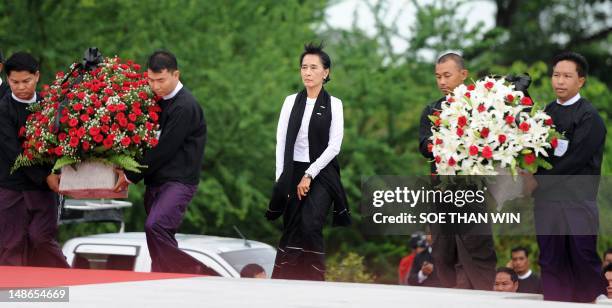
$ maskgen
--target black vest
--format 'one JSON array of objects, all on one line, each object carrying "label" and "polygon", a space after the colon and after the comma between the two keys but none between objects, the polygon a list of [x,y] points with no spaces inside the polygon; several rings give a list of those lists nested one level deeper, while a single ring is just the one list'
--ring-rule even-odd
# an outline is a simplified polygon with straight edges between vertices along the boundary
[{"label": "black vest", "polygon": [[[305,110],[307,93],[303,90],[297,94],[290,114],[287,131],[285,146],[283,170],[278,181],[274,186],[272,197],[266,216],[270,221],[281,216],[289,200],[288,198],[293,174],[293,156],[295,144]],[[310,163],[315,162],[327,148],[329,141],[329,135],[332,117],[331,102],[331,96],[322,88],[315,103],[309,124],[308,134]],[[316,179],[326,186],[332,197],[334,204],[334,225],[350,225],[350,219],[345,191],[340,180],[340,169],[336,156],[327,166],[322,169]]]}]

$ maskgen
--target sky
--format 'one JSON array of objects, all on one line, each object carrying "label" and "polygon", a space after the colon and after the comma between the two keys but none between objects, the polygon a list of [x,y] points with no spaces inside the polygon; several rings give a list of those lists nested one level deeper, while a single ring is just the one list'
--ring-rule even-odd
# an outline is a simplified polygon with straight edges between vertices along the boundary
[{"label": "sky", "polygon": [[[353,23],[354,13],[356,9],[358,22],[357,23],[359,28],[372,35],[375,33],[374,24],[374,19],[367,5],[367,1],[371,3],[375,3],[379,0],[339,0],[328,8],[326,13],[327,21],[331,27],[335,28],[350,29]],[[488,0],[473,0],[462,6],[459,13],[468,17],[468,27],[471,27],[480,22],[484,23],[485,30],[493,28],[495,21],[496,6],[493,1]],[[397,25],[402,36],[406,37],[410,37],[410,27],[415,21],[416,8],[410,0],[390,0],[385,21],[388,24],[392,23],[395,17],[399,15],[397,19]],[[395,38],[392,43],[395,52],[402,52],[407,48],[407,44],[406,40],[399,38]],[[429,4],[440,1],[431,0],[418,0],[419,5]]]}]

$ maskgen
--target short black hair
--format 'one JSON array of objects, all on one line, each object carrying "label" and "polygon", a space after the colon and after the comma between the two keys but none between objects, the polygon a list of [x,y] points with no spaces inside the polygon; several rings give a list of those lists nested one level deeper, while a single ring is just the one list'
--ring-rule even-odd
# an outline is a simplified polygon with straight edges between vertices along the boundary
[{"label": "short black hair", "polygon": [[[302,64],[303,60],[306,55],[311,54],[317,55],[319,56],[323,66],[326,69],[331,69],[331,59],[327,53],[323,49],[324,47],[323,42],[317,45],[312,42],[304,45],[304,50],[300,56],[300,67]],[[324,84],[332,80],[329,73],[324,82]]]},{"label": "short black hair", "polygon": [[178,68],[177,61],[175,55],[168,51],[164,50],[156,50],[148,59],[147,64],[147,68],[154,72],[159,73],[166,69],[170,72],[175,72]]},{"label": "short black hair", "polygon": [[529,249],[526,247],[522,246],[518,246],[511,249],[511,254],[517,252],[522,251],[524,252],[526,257],[530,256],[529,255]]},{"label": "short black hair", "polygon": [[518,282],[518,276],[516,272],[512,269],[507,267],[501,267],[496,270],[496,274],[501,273],[506,273],[510,275],[512,281],[514,282]]},{"label": "short black hair", "polygon": [[612,248],[608,248],[603,254],[603,259],[605,259],[605,258],[608,254],[612,254]]},{"label": "short black hair", "polygon": [[240,275],[243,278],[254,278],[257,274],[261,273],[265,273],[265,271],[260,265],[253,263],[247,265],[241,270]]},{"label": "short black hair", "polygon": [[423,248],[427,247],[427,242],[425,233],[421,231],[417,231],[411,235],[411,239],[409,240],[409,244],[411,248],[413,250],[417,248]]},{"label": "short black hair", "polygon": [[456,63],[460,70],[466,69],[465,68],[465,62],[462,56],[457,52],[448,52],[441,54],[437,59],[436,64],[441,64],[450,60],[454,61]]},{"label": "short black hair", "polygon": [[558,62],[563,61],[570,61],[575,63],[576,65],[577,72],[580,77],[587,77],[589,69],[588,63],[585,57],[578,53],[569,51],[561,53],[554,57],[552,61],[551,70],[556,66]]},{"label": "short black hair", "polygon": [[612,263],[610,263],[604,267],[602,271],[602,272],[605,276],[605,273],[610,272],[612,272]]},{"label": "short black hair", "polygon": [[27,71],[33,74],[39,70],[39,63],[31,54],[26,52],[21,51],[17,52],[7,59],[5,66],[5,70],[7,77],[13,71]]}]

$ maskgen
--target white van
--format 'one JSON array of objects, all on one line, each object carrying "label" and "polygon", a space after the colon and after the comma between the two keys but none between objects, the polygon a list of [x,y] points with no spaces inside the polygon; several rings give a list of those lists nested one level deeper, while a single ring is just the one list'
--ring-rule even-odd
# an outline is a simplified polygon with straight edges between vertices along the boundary
[{"label": "white van", "polygon": [[[139,272],[151,272],[151,261],[148,251],[144,232],[129,232],[127,233],[114,233],[102,234],[73,238],[65,243],[62,250],[72,268],[128,270]],[[207,266],[219,276],[226,277],[240,277],[240,272],[245,265],[252,264],[257,264],[264,268],[268,279],[272,272],[276,250],[269,245],[260,242],[240,239],[201,235],[175,234],[180,248]]]}]

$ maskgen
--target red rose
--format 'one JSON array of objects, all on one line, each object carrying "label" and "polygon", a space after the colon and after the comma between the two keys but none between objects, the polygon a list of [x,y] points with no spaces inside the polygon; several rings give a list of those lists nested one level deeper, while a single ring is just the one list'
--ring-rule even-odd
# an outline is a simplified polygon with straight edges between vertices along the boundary
[{"label": "red rose", "polygon": [[84,127],[79,127],[79,129],[78,129],[76,134],[78,138],[82,138],[85,135],[86,131]]},{"label": "red rose", "polygon": [[129,120],[133,122],[135,122],[137,119],[137,115],[133,113],[130,113],[128,116]]},{"label": "red rose", "polygon": [[66,95],[69,100],[73,100],[75,98],[75,94],[71,92]]},{"label": "red rose", "polygon": [[557,148],[558,144],[558,139],[555,137],[553,137],[550,142],[553,149]]},{"label": "red rose", "polygon": [[90,145],[89,142],[85,141],[82,144],[82,146],[83,150],[88,151],[90,149]]},{"label": "red rose", "polygon": [[94,113],[96,111],[91,107],[87,107],[86,113],[90,115]]},{"label": "red rose", "polygon": [[107,115],[103,115],[101,118],[101,122],[108,124],[110,121],[110,117]]},{"label": "red rose", "polygon": [[120,127],[117,123],[113,123],[111,126],[111,130],[114,131],[115,131],[119,130],[119,126]]},{"label": "red rose", "polygon": [[149,144],[153,147],[157,146],[158,142],[158,139],[156,138],[152,138],[149,140]]},{"label": "red rose", "polygon": [[443,142],[444,141],[438,138],[435,139],[435,144],[438,145],[442,144]]},{"label": "red rose", "polygon": [[471,98],[471,93],[470,92],[466,92],[465,95],[465,97],[470,98]]},{"label": "red rose", "polygon": [[128,131],[134,131],[136,128],[136,126],[132,123],[128,123],[127,126]]},{"label": "red rose", "polygon": [[428,152],[432,152],[433,148],[433,144],[432,143],[428,143],[427,146],[427,148]]},{"label": "red rose", "polygon": [[126,136],[121,139],[121,143],[124,147],[128,147],[130,145],[131,141],[131,139],[127,136]]},{"label": "red rose", "polygon": [[67,136],[66,134],[62,132],[63,133],[59,133],[58,138],[60,142],[62,142],[66,140]]},{"label": "red rose", "polygon": [[108,125],[104,125],[101,127],[101,131],[105,133],[108,133],[110,131],[110,127]]},{"label": "red rose", "polygon": [[501,134],[498,136],[498,140],[500,143],[504,143],[506,140],[507,139],[505,135]]},{"label": "red rose", "polygon": [[117,106],[113,104],[112,104],[108,106],[107,107],[108,111],[111,112],[116,112],[117,110]]},{"label": "red rose", "polygon": [[523,97],[521,100],[521,104],[525,106],[529,106],[533,105],[533,103],[531,99],[532,98],[527,97]]},{"label": "red rose", "polygon": [[524,122],[522,122],[521,124],[520,122],[519,129],[524,132],[528,132],[530,128],[530,125],[528,123]]},{"label": "red rose", "polygon": [[534,163],[536,159],[535,155],[532,153],[530,153],[523,156],[524,162],[528,165],[530,165]]},{"label": "red rose", "polygon": [[146,92],[142,91],[138,93],[139,98],[143,100],[147,100],[148,98],[148,94]]},{"label": "red rose", "polygon": [[549,118],[544,121],[545,125],[550,126],[554,125],[553,124],[553,119],[551,118]]},{"label": "red rose", "polygon": [[480,104],[477,108],[478,113],[479,112],[483,112],[487,110],[486,109],[484,105]]},{"label": "red rose", "polygon": [[79,139],[76,137],[71,137],[69,142],[70,146],[74,148],[75,147],[77,147],[79,143]]},{"label": "red rose", "polygon": [[508,125],[512,125],[510,124],[514,123],[515,119],[513,116],[509,115],[505,117],[505,121]]},{"label": "red rose", "polygon": [[488,138],[488,136],[490,132],[490,131],[487,127],[483,128],[480,132],[481,137],[484,138]]},{"label": "red rose", "polygon": [[79,92],[78,94],[77,92],[77,96],[79,100],[84,100],[86,96],[87,95],[83,92]]},{"label": "red rose", "polygon": [[55,148],[54,151],[55,155],[60,156],[63,154],[63,147],[61,146],[59,146]]},{"label": "red rose", "polygon": [[127,108],[125,104],[121,103],[117,105],[117,108],[118,110],[123,112],[123,111],[127,110]]},{"label": "red rose", "polygon": [[149,115],[153,121],[158,121],[158,114],[154,112],[150,112]]},{"label": "red rose", "polygon": [[514,100],[514,96],[512,94],[508,94],[506,98],[508,102],[513,102]]},{"label": "red rose", "polygon": [[89,129],[89,133],[92,137],[98,135],[100,132],[100,128],[97,127],[93,127]]},{"label": "red rose", "polygon": [[493,153],[490,147],[489,146],[485,146],[482,151],[482,156],[487,159],[491,159],[493,155]]},{"label": "red rose", "polygon": [[80,116],[80,120],[83,122],[85,122],[89,121],[89,116],[87,114],[83,114]]},{"label": "red rose", "polygon": [[99,134],[95,136],[94,135],[93,140],[97,143],[99,143],[103,141],[104,139],[102,135]]},{"label": "red rose", "polygon": [[78,124],[78,120],[75,118],[71,118],[69,121],[69,125],[70,127],[74,127]]},{"label": "red rose", "polygon": [[476,90],[475,89],[475,85],[473,84],[469,84],[471,85],[468,85],[467,89],[470,91]]},{"label": "red rose", "polygon": [[[150,122],[146,122],[146,124],[145,125],[147,130],[150,131],[153,129],[154,124]],[[436,126],[437,126],[440,124],[438,123]],[[437,121],[439,121],[438,119]]]},{"label": "red rose", "polygon": [[105,94],[109,96],[110,96],[114,95],[114,91],[112,89],[108,88],[107,87],[104,91]]},{"label": "red rose", "polygon": [[19,137],[23,137],[25,135],[26,131],[26,130],[25,126],[22,126],[19,131],[18,135]]},{"label": "red rose", "polygon": [[473,156],[478,155],[479,151],[478,147],[474,145],[473,145],[469,147],[469,155]]},{"label": "red rose", "polygon": [[467,118],[464,116],[460,116],[458,119],[458,124],[456,124],[460,127],[462,127],[466,125],[467,123]]},{"label": "red rose", "polygon": [[441,161],[441,157],[440,156],[436,156],[435,159],[435,161],[438,165]]},{"label": "red rose", "polygon": [[493,88],[494,87],[494,83],[490,81],[488,82],[486,82],[484,86],[485,86],[485,88],[489,90]]},{"label": "red rose", "polygon": [[108,139],[104,139],[103,144],[103,146],[107,149],[108,149],[112,148],[113,144],[113,141],[114,140],[106,138]]},{"label": "red rose", "polygon": [[135,71],[139,71],[141,68],[142,67],[138,64],[133,64],[133,66],[132,66]]},{"label": "red rose", "polygon": [[118,119],[119,125],[122,127],[126,127],[128,124],[128,120],[125,118],[120,118],[122,119]]},{"label": "red rose", "polygon": [[132,141],[136,144],[140,144],[141,142],[141,137],[139,135],[135,135],[132,137]]},{"label": "red rose", "polygon": [[460,127],[458,127],[456,131],[456,133],[459,137],[463,136],[464,132],[462,128]]},{"label": "red rose", "polygon": [[456,162],[452,156],[448,161],[448,165],[450,166],[454,166],[456,163]]},{"label": "red rose", "polygon": [[452,97],[449,97],[447,101],[448,103],[452,103],[456,101],[455,100],[454,97],[450,96]]}]

